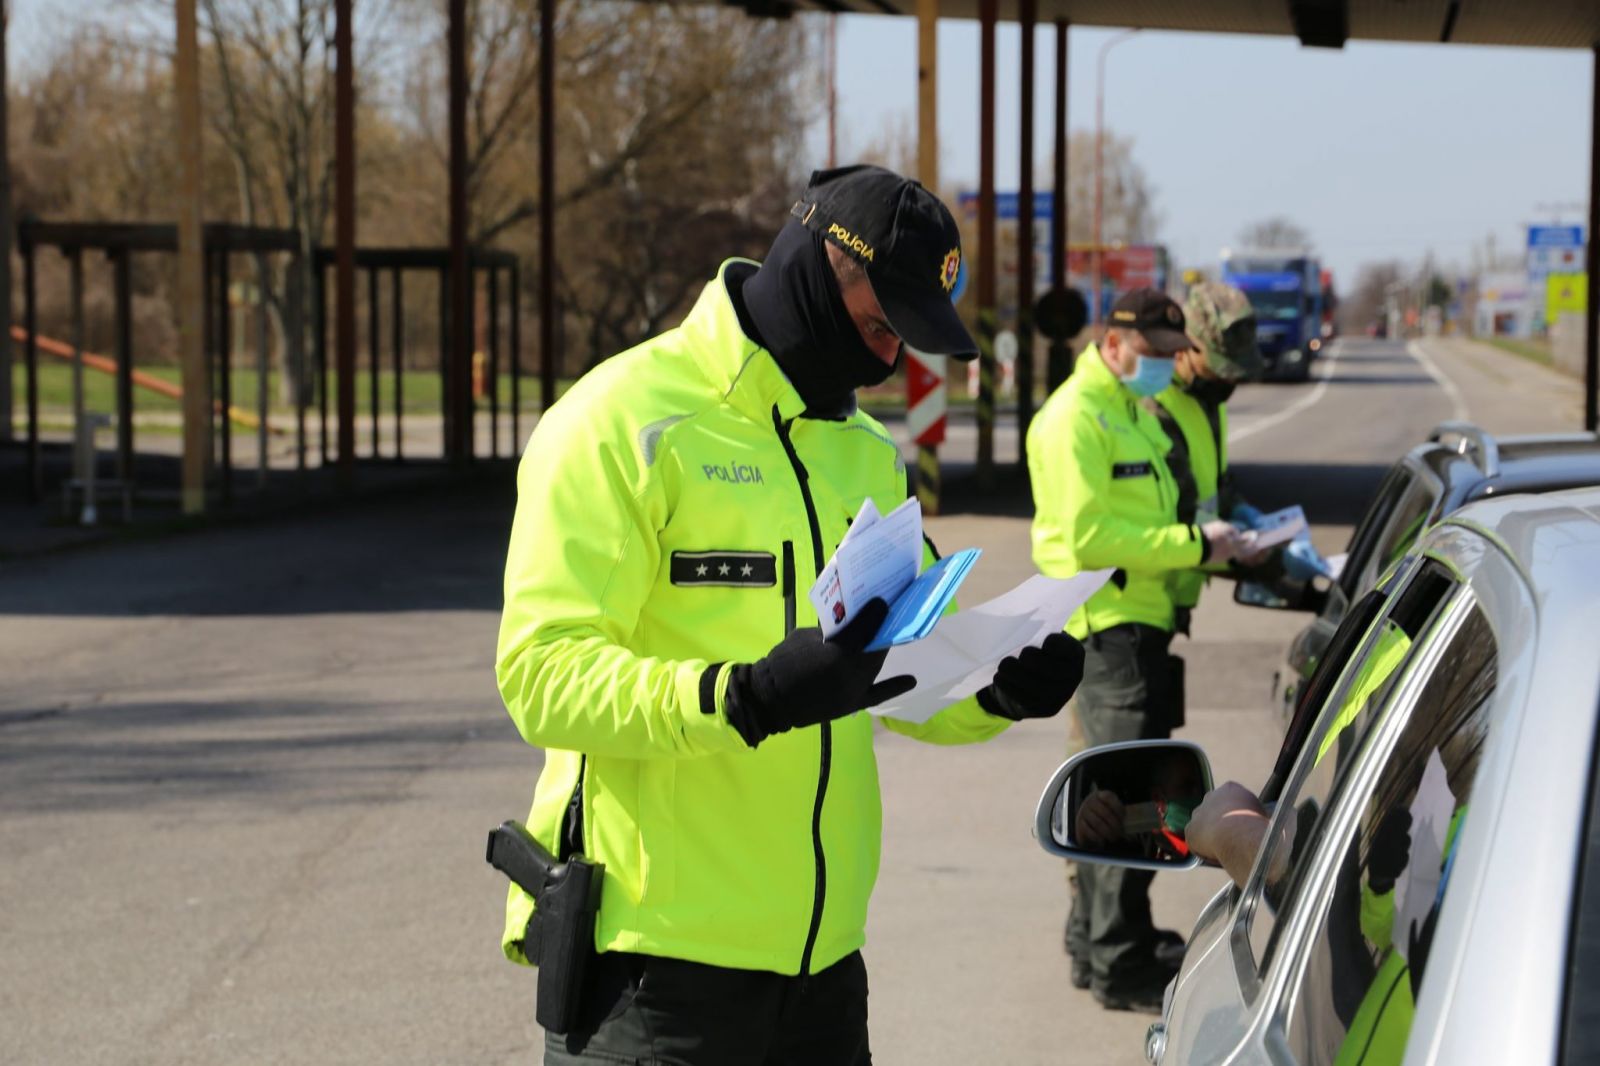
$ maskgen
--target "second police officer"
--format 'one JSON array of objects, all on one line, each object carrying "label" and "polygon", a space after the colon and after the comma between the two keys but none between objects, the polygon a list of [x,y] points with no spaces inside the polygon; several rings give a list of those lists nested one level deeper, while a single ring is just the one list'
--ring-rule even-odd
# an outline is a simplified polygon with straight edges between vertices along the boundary
[{"label": "second police officer", "polygon": [[[1068,623],[1067,631],[1085,642],[1087,663],[1075,705],[1084,739],[1089,745],[1166,737],[1182,718],[1181,679],[1168,652],[1178,615],[1173,596],[1173,574],[1232,560],[1238,551],[1237,531],[1228,521],[1180,516],[1180,482],[1167,462],[1173,443],[1144,402],[1172,383],[1176,353],[1193,348],[1181,306],[1159,290],[1141,288],[1114,303],[1103,342],[1084,350],[1072,375],[1046,402],[1028,430],[1027,451],[1035,508],[1032,535],[1034,564],[1050,577],[1110,567],[1114,576]],[[1080,865],[1077,870],[1067,934],[1075,985],[1090,988],[1100,1004],[1112,1009],[1156,1010],[1178,963],[1177,936],[1154,928],[1148,899],[1150,872]]]}]

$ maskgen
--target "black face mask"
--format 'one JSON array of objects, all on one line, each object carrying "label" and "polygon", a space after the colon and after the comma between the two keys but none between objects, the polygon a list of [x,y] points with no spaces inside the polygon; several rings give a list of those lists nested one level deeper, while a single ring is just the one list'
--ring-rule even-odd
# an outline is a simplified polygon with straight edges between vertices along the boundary
[{"label": "black face mask", "polygon": [[1183,390],[1200,401],[1215,406],[1220,405],[1228,400],[1235,391],[1236,383],[1224,380],[1203,378],[1197,375],[1194,379],[1184,385]]},{"label": "black face mask", "polygon": [[754,327],[756,340],[769,351],[807,404],[807,413],[817,417],[839,417],[853,410],[855,388],[882,383],[895,369],[883,363],[866,344],[846,308],[821,235],[794,221],[781,230],[761,267],[745,281],[736,301],[742,304],[741,318]]}]

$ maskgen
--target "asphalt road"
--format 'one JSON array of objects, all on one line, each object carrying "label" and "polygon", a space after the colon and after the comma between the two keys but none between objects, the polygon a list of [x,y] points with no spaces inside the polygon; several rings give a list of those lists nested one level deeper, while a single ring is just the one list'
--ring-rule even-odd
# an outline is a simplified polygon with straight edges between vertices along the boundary
[{"label": "asphalt road", "polygon": [[[499,959],[501,880],[481,862],[484,830],[524,811],[540,761],[505,720],[491,677],[500,566],[511,504],[509,485],[34,559],[0,572],[0,1060],[25,1063],[537,1062],[532,975]],[[1059,938],[1066,909],[1065,871],[1028,838],[1038,790],[1069,744],[1065,719],[1020,726],[984,747],[942,750],[885,735],[879,749],[885,808],[885,858],[869,926],[873,1043],[879,1063],[1138,1063],[1146,1016],[1105,1013],[1069,986]],[[1410,354],[1402,344],[1343,343],[1310,385],[1246,387],[1234,401],[1234,463],[1259,501],[1306,503],[1322,548],[1335,552],[1384,466],[1440,419],[1466,414],[1499,431],[1575,429],[1580,408],[1577,384],[1496,353],[1442,340]],[[1278,724],[1267,710],[1270,678],[1298,617],[1236,607],[1219,588],[1208,595],[1189,646],[1189,737],[1206,745],[1218,776],[1258,782],[1276,747]],[[986,547],[966,598],[984,598],[1029,574],[1026,510],[1015,501],[929,522],[941,545]],[[1157,920],[1184,931],[1219,881],[1213,871],[1157,878]],[[957,426],[947,452],[956,471],[970,455],[971,431]],[[1014,431],[1001,430],[999,455],[1015,454]]]}]

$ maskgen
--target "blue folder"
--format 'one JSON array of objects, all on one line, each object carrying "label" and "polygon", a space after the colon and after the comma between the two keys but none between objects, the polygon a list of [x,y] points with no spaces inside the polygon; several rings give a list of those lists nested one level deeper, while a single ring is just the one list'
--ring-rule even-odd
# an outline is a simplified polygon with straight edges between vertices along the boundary
[{"label": "blue folder", "polygon": [[923,572],[895,599],[883,624],[866,650],[877,651],[922,639],[931,633],[953,598],[958,588],[981,553],[981,549],[971,548],[947,556]]}]

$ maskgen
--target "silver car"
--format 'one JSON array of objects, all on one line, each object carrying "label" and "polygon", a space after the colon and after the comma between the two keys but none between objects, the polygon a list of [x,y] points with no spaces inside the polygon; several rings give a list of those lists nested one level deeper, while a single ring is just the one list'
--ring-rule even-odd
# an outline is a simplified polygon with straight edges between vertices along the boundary
[{"label": "silver car", "polygon": [[[1392,1064],[1573,1063],[1600,1057],[1600,776],[1596,772],[1596,725],[1600,702],[1600,489],[1514,497],[1472,503],[1429,530],[1377,587],[1352,606],[1312,678],[1262,798],[1273,813],[1246,884],[1224,888],[1202,911],[1145,1052],[1152,1063]],[[1041,800],[1034,829],[1047,852],[1081,861],[1183,868],[1198,864],[1181,839],[1196,779],[1209,788],[1209,769],[1194,745],[1154,741],[1082,752],[1058,770]],[[1110,788],[1143,814],[1118,846],[1090,845],[1079,833],[1089,796]],[[1187,776],[1172,769],[1183,758],[1198,763]]]}]

